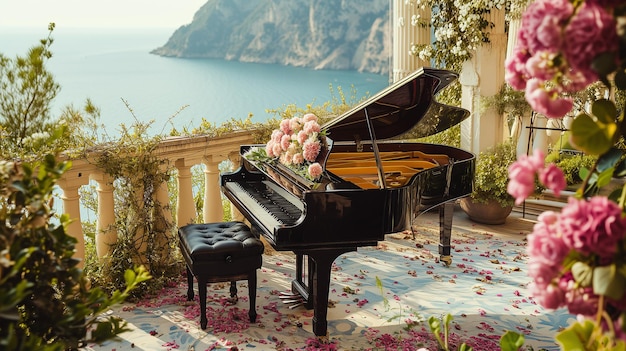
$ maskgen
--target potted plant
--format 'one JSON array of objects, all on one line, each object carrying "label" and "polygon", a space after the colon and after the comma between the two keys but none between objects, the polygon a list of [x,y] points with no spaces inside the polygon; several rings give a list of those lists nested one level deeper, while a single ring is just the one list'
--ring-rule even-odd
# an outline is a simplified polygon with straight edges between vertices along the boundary
[{"label": "potted plant", "polygon": [[471,220],[481,223],[490,224],[503,224],[511,212],[514,204],[514,198],[507,192],[508,178],[508,169],[511,164],[516,161],[516,143],[510,138],[480,153],[477,159],[474,180],[474,188],[470,196],[462,199],[460,205],[463,211],[468,215]]}]

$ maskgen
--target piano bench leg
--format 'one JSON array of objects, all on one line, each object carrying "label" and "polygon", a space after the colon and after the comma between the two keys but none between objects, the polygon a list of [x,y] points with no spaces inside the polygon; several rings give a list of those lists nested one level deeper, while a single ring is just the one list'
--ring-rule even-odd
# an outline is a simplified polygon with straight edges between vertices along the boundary
[{"label": "piano bench leg", "polygon": [[257,273],[256,269],[249,273],[248,280],[248,288],[250,303],[249,311],[249,315],[250,323],[255,323],[257,315],[256,310],[256,299]]},{"label": "piano bench leg", "polygon": [[231,283],[229,293],[230,291],[230,296],[233,303],[235,303],[238,301],[236,280],[232,280]]},{"label": "piano bench leg", "polygon": [[192,301],[194,299],[194,295],[193,284],[194,276],[188,266],[186,266],[187,276],[188,285],[187,294],[187,299],[188,301]]},{"label": "piano bench leg", "polygon": [[207,285],[207,281],[203,279],[199,278],[201,279],[198,279],[198,287],[200,303],[200,325],[202,330],[206,329],[208,322],[206,312],[206,305]]}]

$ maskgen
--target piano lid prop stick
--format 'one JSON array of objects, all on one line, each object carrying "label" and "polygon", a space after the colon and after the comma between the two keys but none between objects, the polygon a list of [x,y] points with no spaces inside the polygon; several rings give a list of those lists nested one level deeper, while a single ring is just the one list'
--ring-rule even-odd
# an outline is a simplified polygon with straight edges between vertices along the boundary
[{"label": "piano lid prop stick", "polygon": [[373,149],[377,167],[379,181],[382,189],[386,189],[386,184],[382,164],[378,147],[376,140],[375,132],[368,114],[367,107],[365,107],[364,110],[365,118],[367,125]]}]

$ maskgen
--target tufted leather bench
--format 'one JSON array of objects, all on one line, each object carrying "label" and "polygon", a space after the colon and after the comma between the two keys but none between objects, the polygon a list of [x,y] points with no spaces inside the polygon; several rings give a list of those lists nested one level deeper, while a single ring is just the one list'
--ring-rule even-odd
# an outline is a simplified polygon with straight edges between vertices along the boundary
[{"label": "tufted leather bench", "polygon": [[186,262],[188,283],[187,299],[191,301],[194,297],[193,284],[194,275],[197,280],[201,314],[200,324],[202,329],[207,327],[206,305],[207,283],[231,281],[230,293],[232,298],[236,298],[237,294],[236,281],[247,279],[248,285],[250,305],[249,316],[252,323],[256,322],[256,286],[257,282],[256,270],[262,266],[263,243],[251,233],[250,228],[242,222],[234,221],[228,222],[197,224],[186,225],[178,229],[180,250]]}]

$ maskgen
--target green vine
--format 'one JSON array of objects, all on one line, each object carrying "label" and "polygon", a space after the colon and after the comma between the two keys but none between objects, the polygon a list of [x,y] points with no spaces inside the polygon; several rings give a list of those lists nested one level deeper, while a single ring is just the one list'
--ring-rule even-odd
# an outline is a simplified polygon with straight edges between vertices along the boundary
[{"label": "green vine", "polygon": [[109,255],[100,260],[92,260],[85,270],[93,282],[99,286],[111,291],[118,288],[126,269],[134,265],[144,265],[153,279],[142,284],[142,288],[130,297],[136,298],[157,292],[170,281],[178,277],[183,270],[182,262],[177,249],[177,243],[174,231],[174,224],[166,220],[165,212],[171,210],[169,204],[160,203],[157,199],[157,192],[160,186],[167,183],[170,178],[170,171],[165,160],[158,158],[154,152],[163,138],[159,136],[148,136],[148,130],[152,123],[141,123],[128,107],[135,121],[131,126],[121,125],[119,138],[101,144],[96,150],[97,157],[93,162],[113,180],[115,203],[115,224],[113,230],[117,231],[117,241],[111,246]]}]

